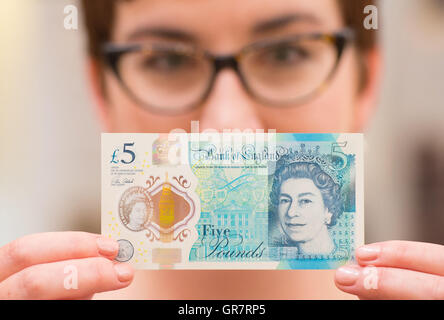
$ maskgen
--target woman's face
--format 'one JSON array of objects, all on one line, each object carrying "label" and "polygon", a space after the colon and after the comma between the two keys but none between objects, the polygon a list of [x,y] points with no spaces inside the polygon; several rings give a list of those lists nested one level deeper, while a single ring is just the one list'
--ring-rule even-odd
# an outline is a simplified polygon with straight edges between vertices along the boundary
[{"label": "woman's face", "polygon": [[137,202],[133,207],[131,212],[129,216],[130,222],[131,224],[138,225],[142,226],[145,222],[147,213],[146,205],[142,202]]},{"label": "woman's face", "polygon": [[306,242],[315,238],[326,225],[326,219],[329,219],[330,214],[324,205],[323,199],[320,191],[315,185],[311,179],[301,178],[296,179],[290,178],[282,183],[278,200],[278,214],[280,223],[283,230],[290,239],[296,242]]},{"label": "woman's face", "polygon": [[[91,77],[94,85],[100,117],[107,131],[116,132],[167,132],[179,128],[189,132],[191,121],[199,121],[199,130],[248,129],[275,129],[279,132],[339,132],[360,131],[374,102],[372,89],[358,91],[359,68],[354,47],[348,47],[332,80],[321,93],[303,104],[282,108],[276,108],[257,101],[248,95],[236,73],[230,69],[225,69],[220,72],[208,97],[198,108],[180,115],[162,115],[143,108],[131,99],[121,86],[111,71],[105,70],[106,95],[102,96],[98,87],[97,69],[91,64]],[[335,32],[344,27],[336,0],[222,0],[134,0],[118,3],[112,41],[121,44],[133,42],[162,42],[196,45],[216,55],[229,55],[254,42],[303,33],[324,32]]]}]

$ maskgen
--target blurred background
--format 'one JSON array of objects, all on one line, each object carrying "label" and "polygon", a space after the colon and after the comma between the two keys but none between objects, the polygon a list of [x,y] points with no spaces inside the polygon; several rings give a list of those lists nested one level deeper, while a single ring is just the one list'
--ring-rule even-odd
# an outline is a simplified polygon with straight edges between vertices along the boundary
[{"label": "blurred background", "polygon": [[[100,233],[100,128],[96,120],[85,79],[85,43],[81,17],[78,31],[64,30],[64,7],[69,4],[79,5],[76,0],[2,0],[0,6],[0,246],[20,236],[31,233],[60,230],[81,230]],[[365,220],[366,242],[399,239],[444,243],[444,0],[381,0],[379,6],[381,41],[385,58],[385,72],[380,106],[366,134],[365,183]]]}]

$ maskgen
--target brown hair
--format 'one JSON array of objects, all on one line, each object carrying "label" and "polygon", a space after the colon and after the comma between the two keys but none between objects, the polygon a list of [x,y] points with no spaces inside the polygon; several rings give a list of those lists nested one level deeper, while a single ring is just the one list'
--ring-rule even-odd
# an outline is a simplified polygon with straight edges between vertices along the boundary
[{"label": "brown hair", "polygon": [[[91,57],[101,62],[104,60],[101,52],[101,45],[110,40],[114,24],[116,2],[129,1],[132,0],[81,0],[84,12],[88,43],[88,50]],[[345,25],[353,29],[356,34],[356,45],[360,53],[364,53],[375,46],[377,41],[375,30],[368,30],[364,28],[363,23],[365,16],[364,11],[364,7],[368,5],[375,5],[378,0],[337,0],[344,19]],[[363,71],[362,78],[365,78],[365,69]]]}]

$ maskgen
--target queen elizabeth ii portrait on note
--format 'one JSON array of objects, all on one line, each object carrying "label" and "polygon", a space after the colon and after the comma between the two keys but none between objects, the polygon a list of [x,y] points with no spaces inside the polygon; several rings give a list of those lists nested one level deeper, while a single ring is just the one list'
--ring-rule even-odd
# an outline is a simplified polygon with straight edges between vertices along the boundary
[{"label": "queen elizabeth ii portrait on note", "polygon": [[334,252],[335,247],[330,235],[328,229],[335,224],[342,211],[342,203],[340,189],[340,185],[316,163],[291,161],[291,157],[284,157],[278,162],[274,175],[270,198],[269,233],[269,245],[273,247],[297,247],[299,254],[330,254]]},{"label": "queen elizabeth ii portrait on note", "polygon": [[119,205],[119,210],[120,218],[122,222],[129,230],[138,232],[144,230],[151,221],[153,214],[153,203],[151,199],[144,189],[140,187],[132,187],[124,192],[121,198]]}]

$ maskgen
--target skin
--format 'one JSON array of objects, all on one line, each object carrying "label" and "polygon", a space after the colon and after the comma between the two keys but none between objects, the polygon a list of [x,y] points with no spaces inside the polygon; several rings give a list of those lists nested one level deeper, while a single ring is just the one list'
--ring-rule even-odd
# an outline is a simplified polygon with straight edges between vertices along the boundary
[{"label": "skin", "polygon": [[280,191],[278,210],[279,219],[282,228],[289,238],[297,243],[302,252],[309,254],[327,254],[331,252],[333,248],[333,244],[328,233],[326,222],[331,218],[331,214],[325,206],[319,189],[315,185],[311,179],[288,179],[282,183]]},{"label": "skin", "polygon": [[[246,93],[234,72],[228,69],[221,72],[208,99],[197,109],[192,112],[172,117],[167,117],[146,111],[129,98],[113,75],[108,72],[104,75],[108,96],[98,95],[97,79],[93,80],[96,103],[103,127],[109,132],[168,132],[176,127],[190,131],[191,120],[199,120],[200,130],[210,129],[222,130],[227,128],[274,129],[283,132],[340,132],[359,131],[374,106],[373,86],[357,98],[357,61],[352,50],[348,50],[335,77],[323,94],[305,104],[292,108],[280,109],[279,112],[269,106],[258,103]],[[196,38],[199,45],[215,54],[221,55],[234,52],[256,40],[297,33],[324,31],[336,31],[343,26],[338,9],[334,0],[307,1],[282,0],[278,1],[266,0],[260,6],[252,0],[242,2],[213,0],[211,1],[195,0],[191,3],[183,1],[147,1],[140,0],[119,5],[113,39],[117,43],[126,43],[133,32],[143,27],[164,27],[181,30],[191,34]],[[261,34],[252,34],[251,28],[260,22],[265,21],[288,14],[288,12],[305,13],[315,16],[318,22],[295,22],[278,29]],[[147,41],[153,37],[144,37]],[[143,40],[139,37],[132,40]],[[344,95],[344,90],[350,94]],[[357,99],[360,100],[357,108]]]},{"label": "skin", "polygon": [[[96,297],[101,298],[214,299],[304,299],[351,298],[337,289],[367,299],[392,298],[431,298],[444,299],[444,247],[432,244],[394,241],[368,245],[357,250],[357,265],[333,271],[288,270],[272,271],[139,271],[135,273],[127,264],[119,264],[112,261],[118,251],[117,244],[112,240],[85,233],[62,232],[26,236],[0,248],[0,298],[86,299],[98,292],[109,291]],[[101,90],[99,65],[91,58],[88,74],[98,116],[105,132],[168,132],[175,127],[190,130],[190,120],[200,120],[200,131],[209,128],[221,130],[225,128],[275,129],[279,132],[361,132],[371,117],[377,97],[381,60],[377,48],[362,55],[369,72],[367,81],[363,90],[358,90],[359,69],[356,49],[350,48],[345,53],[334,78],[322,94],[302,105],[277,111],[252,99],[244,90],[239,80],[231,70],[224,70],[218,77],[210,96],[198,109],[183,115],[171,117],[155,114],[141,108],[128,97],[110,72],[105,70],[106,96]],[[189,32],[198,39],[200,45],[216,54],[230,53],[255,40],[289,33],[337,30],[343,25],[335,0],[259,0],[208,0],[185,1],[181,0],[137,0],[118,5],[112,40],[125,43],[129,34],[141,26],[167,27]],[[295,22],[264,34],[251,35],[250,28],[259,21],[269,20],[290,12],[299,13],[303,12],[315,16],[318,23]],[[64,267],[68,265],[78,266],[79,290],[63,289]],[[364,268],[369,265],[376,266],[378,289],[366,289]]]}]

